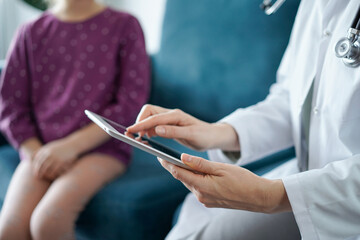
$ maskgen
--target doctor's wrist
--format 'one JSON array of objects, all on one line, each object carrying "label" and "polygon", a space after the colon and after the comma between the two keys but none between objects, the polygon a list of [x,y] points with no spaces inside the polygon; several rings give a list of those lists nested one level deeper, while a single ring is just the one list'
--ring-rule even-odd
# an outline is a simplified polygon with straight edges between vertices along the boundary
[{"label": "doctor's wrist", "polygon": [[208,148],[211,149],[216,149],[214,148],[220,149],[224,151],[231,152],[239,152],[240,150],[240,146],[239,139],[237,133],[233,127],[229,124],[225,123],[213,123],[212,126],[213,129],[211,139],[213,139],[213,144]]},{"label": "doctor's wrist", "polygon": [[282,180],[278,179],[274,180],[270,180],[266,179],[267,183],[264,189],[264,208],[266,213],[274,213],[291,211],[292,209]]}]

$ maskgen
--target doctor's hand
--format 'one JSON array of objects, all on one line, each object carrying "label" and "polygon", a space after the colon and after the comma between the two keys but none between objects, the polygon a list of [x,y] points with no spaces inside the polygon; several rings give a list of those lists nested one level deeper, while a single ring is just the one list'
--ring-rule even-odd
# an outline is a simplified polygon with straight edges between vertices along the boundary
[{"label": "doctor's hand", "polygon": [[167,169],[174,177],[182,182],[197,198],[197,199],[207,207],[226,208],[237,209],[267,213],[272,213],[284,211],[291,211],[290,204],[283,184],[281,180],[270,180],[260,177],[245,169],[238,166],[223,163],[211,162],[201,158],[192,156],[186,154],[182,154],[182,161],[187,165],[195,170],[205,174],[198,174],[172,164],[164,160],[159,159],[163,167]]},{"label": "doctor's hand", "polygon": [[78,158],[78,154],[73,145],[69,142],[64,139],[60,139],[49,143],[40,148],[36,154],[33,160],[33,168],[35,175],[39,177],[39,178],[43,178],[51,181],[54,180],[68,170],[76,159]]},{"label": "doctor's hand", "polygon": [[234,129],[230,125],[222,123],[215,123],[211,124],[200,120],[178,109],[172,110],[148,104],[144,106],[138,116],[135,124],[127,128],[128,133],[138,133],[142,136],[146,134],[150,137],[154,136],[158,136],[166,138],[171,138],[186,146],[196,150],[201,151],[213,148],[218,148],[229,151],[239,151],[239,144],[237,134]]}]

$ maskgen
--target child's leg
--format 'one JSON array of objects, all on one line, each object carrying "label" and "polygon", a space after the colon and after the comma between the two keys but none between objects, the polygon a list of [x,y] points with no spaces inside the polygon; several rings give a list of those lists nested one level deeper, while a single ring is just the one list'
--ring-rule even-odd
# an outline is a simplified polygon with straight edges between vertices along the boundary
[{"label": "child's leg", "polygon": [[31,163],[30,161],[22,161],[17,168],[11,180],[0,215],[0,240],[4,240],[31,239],[30,234],[30,218],[33,211],[36,206],[47,190],[50,184],[48,181],[37,178],[33,173]]},{"label": "child's leg", "polygon": [[74,226],[79,214],[84,208],[93,195],[105,184],[124,172],[125,167],[122,163],[110,156],[102,154],[90,154],[79,159],[71,169],[53,182],[49,189],[36,208],[32,216],[30,225],[32,238],[37,240],[46,239],[75,239]]}]

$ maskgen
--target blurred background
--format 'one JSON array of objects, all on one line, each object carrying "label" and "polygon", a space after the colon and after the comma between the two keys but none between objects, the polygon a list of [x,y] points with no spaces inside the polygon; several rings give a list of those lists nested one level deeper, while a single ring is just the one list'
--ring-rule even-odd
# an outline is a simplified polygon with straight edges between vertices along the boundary
[{"label": "blurred background", "polygon": [[[104,3],[114,8],[127,11],[131,13],[138,18],[144,30],[146,39],[148,52],[152,54],[156,53],[159,49],[162,23],[166,0],[103,0]],[[46,4],[41,0],[0,0],[0,60],[6,59],[5,58],[7,51],[17,28],[24,22],[34,19],[40,15],[44,9],[46,11]]]}]

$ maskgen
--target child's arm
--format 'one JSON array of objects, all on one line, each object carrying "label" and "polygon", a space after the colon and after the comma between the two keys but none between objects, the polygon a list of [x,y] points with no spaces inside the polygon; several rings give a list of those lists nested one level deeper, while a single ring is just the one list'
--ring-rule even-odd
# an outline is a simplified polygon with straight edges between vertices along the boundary
[{"label": "child's arm", "polygon": [[23,26],[18,32],[17,36],[14,40],[7,59],[7,64],[1,75],[0,86],[0,128],[11,144],[18,149],[23,142],[32,138],[39,138],[33,119],[30,93],[31,91],[31,71],[32,67],[31,54],[31,40],[29,36],[28,26]]},{"label": "child's arm", "polygon": [[93,123],[91,123],[79,130],[74,132],[65,138],[64,138],[74,150],[75,151],[77,156],[81,155],[81,154],[89,151],[101,145],[111,138],[107,133],[100,128],[100,127]]}]

